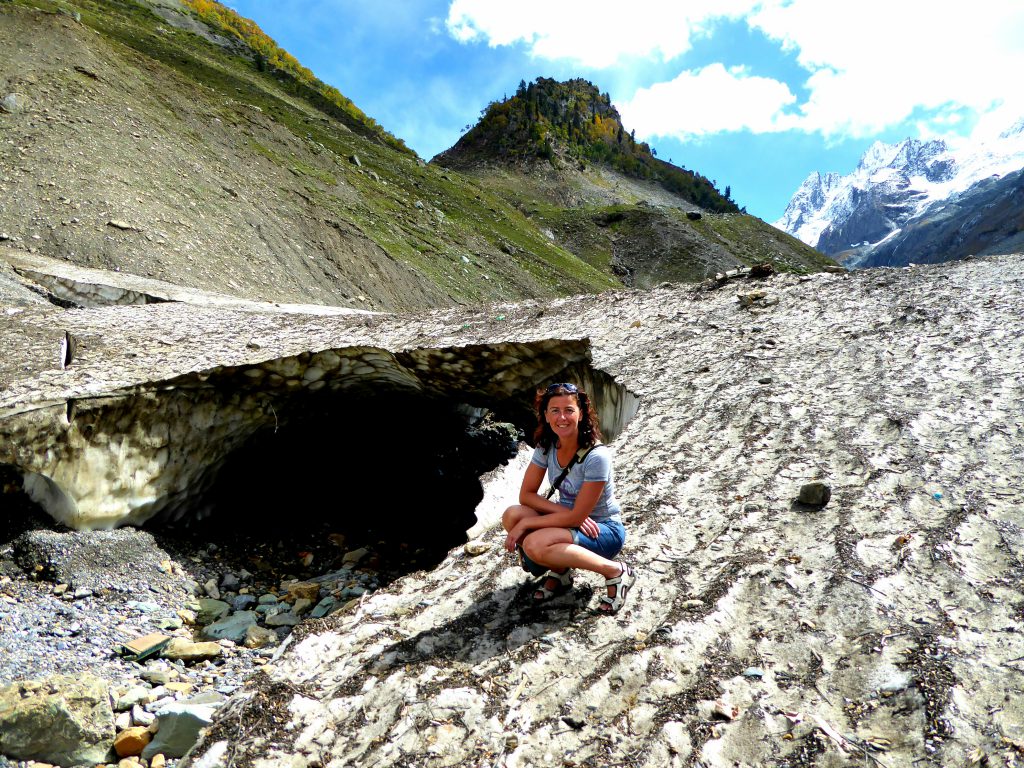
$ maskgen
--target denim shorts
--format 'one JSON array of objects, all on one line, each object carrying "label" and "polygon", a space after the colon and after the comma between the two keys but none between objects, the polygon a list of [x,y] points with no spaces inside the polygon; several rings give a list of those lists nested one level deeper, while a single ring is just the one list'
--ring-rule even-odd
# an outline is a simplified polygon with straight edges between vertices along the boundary
[{"label": "denim shorts", "polygon": [[[570,529],[574,543],[608,559],[615,557],[624,546],[626,534],[623,524],[616,519],[601,521],[596,521],[600,530],[597,538],[592,538],[584,535],[577,529]],[[534,562],[526,555],[521,546],[517,546],[522,568],[535,576],[541,576],[549,570],[547,567]]]},{"label": "denim shorts", "polygon": [[626,533],[623,524],[617,518],[601,521],[595,521],[600,529],[597,538],[592,538],[585,535],[578,529],[571,529],[574,543],[608,559],[614,558],[623,548],[626,538]]}]

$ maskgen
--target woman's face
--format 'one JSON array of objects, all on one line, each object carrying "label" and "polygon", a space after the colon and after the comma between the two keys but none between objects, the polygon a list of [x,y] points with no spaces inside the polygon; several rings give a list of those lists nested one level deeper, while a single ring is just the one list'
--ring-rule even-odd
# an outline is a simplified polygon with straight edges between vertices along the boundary
[{"label": "woman's face", "polygon": [[561,395],[550,398],[545,413],[545,420],[560,441],[564,438],[573,437],[577,435],[581,415],[578,400],[575,395]]}]

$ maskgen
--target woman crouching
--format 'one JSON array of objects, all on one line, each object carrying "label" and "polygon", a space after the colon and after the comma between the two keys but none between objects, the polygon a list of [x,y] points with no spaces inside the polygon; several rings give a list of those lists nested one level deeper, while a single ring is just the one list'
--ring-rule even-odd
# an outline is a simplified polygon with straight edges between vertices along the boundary
[{"label": "woman crouching", "polygon": [[[614,614],[622,607],[635,580],[635,572],[625,563],[612,560],[622,549],[626,536],[619,505],[615,499],[610,449],[600,444],[601,435],[594,410],[587,394],[571,383],[559,383],[539,392],[536,399],[538,424],[535,434],[536,446],[520,490],[519,504],[509,507],[503,515],[503,525],[507,533],[505,547],[510,552],[519,547],[524,568],[535,575],[547,574],[532,598],[541,603],[572,588],[572,568],[591,571],[604,576],[608,594],[602,596],[598,611]],[[538,493],[546,471],[552,489],[545,497]],[[553,490],[558,490],[558,502],[549,500]]]}]

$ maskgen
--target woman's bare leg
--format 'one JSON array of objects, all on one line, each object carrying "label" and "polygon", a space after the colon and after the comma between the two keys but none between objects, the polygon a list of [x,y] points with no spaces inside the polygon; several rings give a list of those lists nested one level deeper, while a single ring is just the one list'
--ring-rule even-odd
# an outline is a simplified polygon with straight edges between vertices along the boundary
[{"label": "woman's bare leg", "polygon": [[573,543],[572,534],[568,529],[554,528],[544,528],[531,531],[523,540],[522,545],[528,557],[535,562],[560,573],[569,567],[592,571],[601,575],[605,578],[614,578],[623,571],[619,562],[612,561]]},{"label": "woman's bare leg", "polygon": [[514,505],[507,508],[503,514],[502,521],[503,528],[507,531],[511,531],[523,518],[534,516],[539,516],[538,512],[532,508],[524,505]]}]

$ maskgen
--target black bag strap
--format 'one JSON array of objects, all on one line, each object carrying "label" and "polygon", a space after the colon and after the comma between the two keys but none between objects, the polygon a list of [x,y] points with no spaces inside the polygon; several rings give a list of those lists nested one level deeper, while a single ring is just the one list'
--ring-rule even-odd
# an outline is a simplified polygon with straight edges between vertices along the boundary
[{"label": "black bag strap", "polygon": [[589,447],[579,449],[572,457],[567,465],[552,483],[550,488],[546,493],[545,498],[549,499],[559,487],[575,464],[583,462],[592,450],[596,448],[601,443],[596,443]]}]

